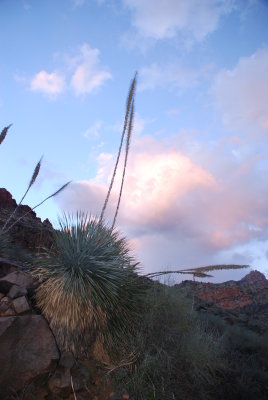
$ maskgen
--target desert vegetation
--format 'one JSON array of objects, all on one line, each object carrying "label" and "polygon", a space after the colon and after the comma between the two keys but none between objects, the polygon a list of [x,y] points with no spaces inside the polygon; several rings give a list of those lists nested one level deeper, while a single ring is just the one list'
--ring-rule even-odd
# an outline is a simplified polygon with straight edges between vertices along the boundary
[{"label": "desert vegetation", "polygon": [[[116,162],[108,192],[99,217],[78,211],[76,215],[65,214],[59,221],[59,229],[51,229],[52,246],[42,249],[36,254],[26,253],[12,242],[10,233],[17,223],[27,218],[27,212],[16,218],[21,204],[37,178],[41,165],[41,159],[37,164],[26,191],[17,207],[6,219],[0,230],[0,256],[20,263],[38,282],[35,297],[37,306],[48,321],[61,350],[71,350],[76,358],[87,356],[96,342],[109,357],[105,365],[108,376],[112,377],[118,390],[127,390],[131,399],[139,400],[162,399],[200,400],[225,399],[268,399],[268,342],[267,332],[261,335],[241,327],[231,326],[221,318],[198,313],[195,309],[194,299],[178,287],[159,283],[155,277],[172,273],[191,274],[195,277],[207,277],[211,270],[247,267],[238,265],[227,266],[223,265],[154,273],[143,276],[139,275],[139,264],[130,254],[127,239],[116,230],[115,225],[122,195],[134,117],[134,102],[137,74],[135,74],[128,93],[123,131]],[[118,201],[112,224],[105,222],[104,215],[114,181],[125,136],[126,142],[124,167]],[[34,209],[50,198],[55,196],[68,186],[69,182],[33,208]],[[6,126],[0,134],[0,144],[4,141],[10,126]]]}]

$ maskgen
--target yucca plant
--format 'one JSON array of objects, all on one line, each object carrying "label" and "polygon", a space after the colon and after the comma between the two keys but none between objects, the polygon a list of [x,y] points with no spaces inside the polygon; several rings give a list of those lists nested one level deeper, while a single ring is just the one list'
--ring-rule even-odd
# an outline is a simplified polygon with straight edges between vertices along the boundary
[{"label": "yucca plant", "polygon": [[108,348],[111,348],[116,341],[121,340],[121,344],[125,336],[132,331],[139,318],[139,312],[142,299],[141,287],[138,283],[137,270],[137,264],[130,255],[126,240],[120,237],[118,233],[96,219],[80,212],[76,216],[66,215],[60,220],[60,230],[54,231],[54,245],[37,258],[37,266],[33,271],[33,275],[38,278],[41,284],[37,290],[36,299],[38,305],[49,322],[61,349],[71,350],[76,354],[83,354],[97,338]]},{"label": "yucca plant", "polygon": [[[76,216],[66,215],[60,220],[60,230],[54,232],[54,246],[39,256],[36,263],[37,267],[33,272],[40,282],[36,297],[38,305],[48,320],[57,338],[60,348],[72,350],[75,354],[80,354],[87,350],[96,339],[111,351],[114,344],[120,342],[121,347],[132,331],[140,317],[140,307],[142,303],[142,288],[137,272],[137,264],[130,255],[126,239],[120,236],[114,227],[122,192],[134,115],[134,98],[136,79],[136,74],[130,85],[126,107],[125,120],[118,154],[112,178],[104,204],[99,218],[89,216],[81,212],[77,212]],[[124,168],[118,203],[111,227],[105,224],[103,218],[114,181],[124,138],[127,130],[126,150]]]}]

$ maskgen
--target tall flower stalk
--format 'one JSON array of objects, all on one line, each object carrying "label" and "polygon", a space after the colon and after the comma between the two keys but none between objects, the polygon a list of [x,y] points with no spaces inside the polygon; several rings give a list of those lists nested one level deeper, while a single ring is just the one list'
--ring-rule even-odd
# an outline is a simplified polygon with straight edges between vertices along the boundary
[{"label": "tall flower stalk", "polygon": [[130,118],[128,127],[128,131],[126,143],[126,147],[125,156],[123,173],[122,177],[120,191],[117,206],[112,225],[112,229],[113,229],[115,224],[119,209],[122,193],[123,189],[124,181],[126,170],[128,156],[130,144],[130,140],[133,126],[134,110],[134,98],[133,98],[131,106]]},{"label": "tall flower stalk", "polygon": [[[25,213],[19,218],[16,220],[8,227],[9,222],[10,222],[19,208],[29,191],[31,187],[32,187],[36,180],[40,171],[42,159],[43,159],[43,155],[36,165],[30,181],[26,191],[22,197],[20,201],[9,217],[8,217],[3,226],[1,230],[3,234],[3,232],[7,232],[16,224],[21,220],[27,216],[30,212],[38,207],[44,203],[44,202],[60,193],[63,190],[72,182],[70,181],[68,182],[62,186],[62,187],[52,194],[44,199],[44,200]],[[12,124],[11,124],[3,128],[3,129],[0,134],[0,144],[3,142],[6,137],[8,131]]]},{"label": "tall flower stalk", "polygon": [[41,157],[41,158],[38,162],[35,168],[32,176],[27,189],[17,206],[11,214],[5,223],[3,227],[3,230],[6,230],[5,229],[12,217],[14,217],[15,214],[24,199],[32,186],[34,183],[35,182],[40,170],[42,159],[44,157]]},{"label": "tall flower stalk", "polygon": [[[131,120],[131,124],[129,129],[128,127],[128,144],[131,135],[133,118],[134,108],[134,98],[136,86],[137,78],[137,72],[136,72],[129,89],[126,105],[126,109],[123,130],[118,153],[113,173],[110,184],[104,204],[102,209],[100,219],[100,223],[103,219],[104,213],[107,206],[110,195],[114,182],[116,174],[121,153],[123,142],[125,135],[129,122],[129,117]],[[119,196],[119,202],[120,204],[121,193]],[[129,143],[126,150],[128,152]],[[126,166],[126,161],[125,163],[124,171]],[[117,210],[115,218],[118,212]],[[122,178],[122,182],[123,180],[125,178]],[[127,153],[126,157],[127,160]]]}]

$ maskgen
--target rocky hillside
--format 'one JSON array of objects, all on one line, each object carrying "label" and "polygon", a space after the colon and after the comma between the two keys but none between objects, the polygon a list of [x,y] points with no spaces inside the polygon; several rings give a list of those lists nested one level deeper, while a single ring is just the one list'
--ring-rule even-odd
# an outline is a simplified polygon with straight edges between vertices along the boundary
[{"label": "rocky hillside", "polygon": [[[27,213],[27,216],[23,217],[18,223],[11,228],[10,233],[12,240],[12,242],[17,244],[28,250],[35,252],[40,247],[45,246],[47,247],[51,245],[51,239],[50,234],[52,226],[49,220],[47,219],[42,222],[40,218],[37,217],[35,212],[27,205],[21,205],[16,212],[14,219],[11,220],[9,226],[16,220],[23,216]],[[0,226],[1,228],[17,206],[17,204],[10,193],[4,188],[0,188]]]},{"label": "rocky hillside", "polygon": [[185,281],[176,286],[185,290],[189,296],[194,297],[195,308],[202,312],[208,312],[222,317],[231,324],[237,323],[258,332],[263,332],[268,330],[268,281],[263,274],[258,271],[252,271],[239,281],[230,281],[218,284],[206,283],[190,281]]},{"label": "rocky hillside", "polygon": [[[124,394],[113,393],[113,385],[107,377],[107,372],[101,362],[104,356],[98,350],[92,347],[92,357],[81,360],[75,360],[71,353],[61,353],[52,331],[47,322],[35,304],[35,292],[37,283],[33,281],[32,276],[24,270],[20,262],[11,261],[0,255],[0,396],[0,400],[12,400],[16,399],[31,400],[37,399],[58,400],[63,398],[80,400],[93,399],[103,400],[114,399],[121,400]],[[52,245],[51,234],[52,226],[47,219],[43,223],[27,205],[21,205],[16,213],[16,219],[28,212],[27,217],[23,218],[9,231],[13,248],[26,250],[33,255],[37,252],[40,247]],[[0,192],[0,229],[17,205],[8,190],[2,188]]]}]

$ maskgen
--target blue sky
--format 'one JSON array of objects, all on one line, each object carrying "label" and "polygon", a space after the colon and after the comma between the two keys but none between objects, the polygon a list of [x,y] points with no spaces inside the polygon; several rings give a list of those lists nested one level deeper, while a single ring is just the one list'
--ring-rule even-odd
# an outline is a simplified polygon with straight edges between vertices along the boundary
[{"label": "blue sky", "polygon": [[[62,211],[84,210],[99,215],[108,188],[120,140],[128,88],[134,73],[138,70],[135,121],[125,185],[116,227],[129,239],[130,246],[145,272],[222,263],[244,263],[268,275],[268,186],[266,177],[268,166],[268,2],[264,0],[73,0],[58,1],[0,0],[0,126],[13,125],[1,147],[0,168],[1,186],[9,190],[18,202],[25,191],[37,161],[44,155],[41,171],[37,181],[24,202],[32,207],[71,179],[72,183],[66,190],[37,209],[37,215],[44,219],[48,217],[55,226]],[[121,163],[106,215],[107,222],[111,221],[116,205],[122,169]],[[241,277],[245,272],[217,274],[216,281]]]}]

